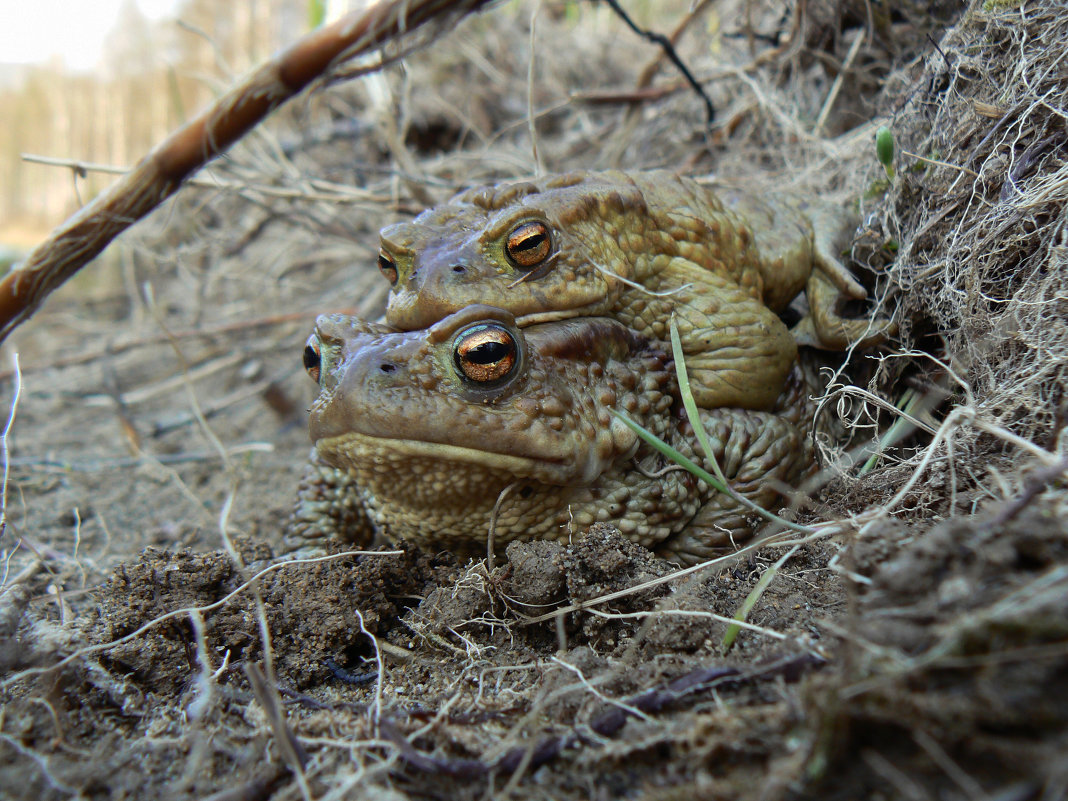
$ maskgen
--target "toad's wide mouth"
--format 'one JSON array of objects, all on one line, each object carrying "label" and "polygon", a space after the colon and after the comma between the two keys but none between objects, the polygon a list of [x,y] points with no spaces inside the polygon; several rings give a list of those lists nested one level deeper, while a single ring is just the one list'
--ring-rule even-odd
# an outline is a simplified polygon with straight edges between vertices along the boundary
[{"label": "toad's wide mouth", "polygon": [[558,307],[522,314],[514,311],[516,324],[519,328],[525,328],[537,324],[560,321],[577,317],[599,317],[604,316],[613,317],[610,306],[605,297],[599,296],[595,299],[572,306],[563,308]]},{"label": "toad's wide mouth", "polygon": [[589,316],[591,310],[595,309],[598,304],[587,304],[571,309],[560,309],[523,315],[516,318],[516,323],[519,328],[523,328],[544,323],[556,322],[581,316]]},{"label": "toad's wide mouth", "polygon": [[564,485],[576,482],[575,465],[563,461],[501,453],[482,449],[428,441],[376,436],[355,432],[350,432],[340,435],[321,438],[314,443],[319,455],[335,467],[362,472],[372,472],[375,465],[383,469],[402,469],[406,464],[425,476],[431,474],[447,475],[456,468],[477,468],[485,473],[518,479],[533,479],[545,484]]}]

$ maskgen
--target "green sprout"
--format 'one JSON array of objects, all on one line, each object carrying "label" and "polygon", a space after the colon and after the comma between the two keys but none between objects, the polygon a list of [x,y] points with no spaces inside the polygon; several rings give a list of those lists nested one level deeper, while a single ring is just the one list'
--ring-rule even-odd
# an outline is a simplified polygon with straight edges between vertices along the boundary
[{"label": "green sprout", "polygon": [[[793,555],[799,548],[801,544],[796,544],[781,557],[770,567],[766,569],[733,616],[735,620],[745,622],[746,618],[764,592],[768,588],[780,569]],[[738,624],[731,624],[727,629],[721,641],[720,648],[721,653],[725,654],[729,651],[741,629]]]},{"label": "green sprout", "polygon": [[894,137],[888,126],[880,126],[876,133],[876,152],[878,160],[883,166],[888,179],[892,181],[894,178],[895,172],[893,164],[895,148]]},{"label": "green sprout", "polygon": [[307,21],[309,30],[318,28],[324,24],[326,17],[326,0],[308,0],[307,11]]}]

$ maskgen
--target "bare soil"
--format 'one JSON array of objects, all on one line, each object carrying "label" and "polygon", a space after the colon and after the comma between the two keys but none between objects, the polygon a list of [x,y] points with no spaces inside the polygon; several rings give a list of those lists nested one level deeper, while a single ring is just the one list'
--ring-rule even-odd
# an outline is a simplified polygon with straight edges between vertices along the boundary
[{"label": "bare soil", "polygon": [[[678,40],[680,55],[706,85],[718,119],[708,134],[703,103],[686,87],[620,105],[658,49],[636,38],[602,5],[544,5],[535,22],[534,86],[528,91],[531,7],[498,6],[368,83],[342,83],[298,100],[211,170],[244,190],[187,188],[64,290],[3,346],[5,366],[18,351],[21,388],[8,440],[6,522],[0,545],[0,798],[117,798],[708,798],[1063,799],[1068,793],[1068,534],[1064,387],[1067,356],[1068,89],[1059,63],[1068,43],[1068,14],[1055,2],[936,4],[811,3],[783,16],[781,3],[707,4]],[[309,448],[304,413],[316,387],[302,372],[299,355],[317,312],[381,313],[387,287],[375,268],[376,230],[465,185],[534,172],[527,99],[533,105],[539,158],[547,169],[664,167],[749,181],[755,189],[789,184],[859,205],[864,219],[853,246],[854,267],[902,333],[877,355],[831,356],[820,478],[798,496],[796,516],[818,533],[785,536],[686,574],[602,525],[568,543],[514,543],[491,565],[397,543],[360,555],[333,545],[317,559],[285,559],[282,533]],[[892,182],[874,157],[874,127],[888,124],[899,148]],[[668,33],[687,17],[686,4],[667,3],[638,21]],[[770,579],[730,648],[723,647],[728,625],[762,578]],[[675,88],[679,76],[665,60],[651,85]],[[15,374],[4,373],[4,408],[14,409]],[[901,431],[902,408],[918,423]]]}]

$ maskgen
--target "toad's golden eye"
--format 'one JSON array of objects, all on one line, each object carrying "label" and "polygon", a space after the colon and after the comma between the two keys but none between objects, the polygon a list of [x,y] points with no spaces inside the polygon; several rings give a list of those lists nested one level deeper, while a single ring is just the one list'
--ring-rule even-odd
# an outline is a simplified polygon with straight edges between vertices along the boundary
[{"label": "toad's golden eye", "polygon": [[387,254],[381,250],[378,259],[378,266],[381,272],[391,285],[396,284],[398,277],[397,267],[395,261]]},{"label": "toad's golden eye", "polygon": [[506,241],[506,253],[511,262],[517,267],[524,270],[528,270],[535,267],[545,261],[550,254],[552,245],[550,231],[548,225],[541,221],[530,221],[521,224],[511,231]]},{"label": "toad's golden eye", "polygon": [[303,356],[303,364],[310,377],[317,383],[319,382],[321,366],[321,355],[318,337],[313,334],[308,340],[304,349]]},{"label": "toad's golden eye", "polygon": [[457,337],[454,347],[454,358],[456,366],[465,377],[471,381],[482,384],[497,382],[507,377],[515,370],[519,360],[519,350],[517,342],[510,332],[498,325],[488,323],[474,326],[464,331]]}]

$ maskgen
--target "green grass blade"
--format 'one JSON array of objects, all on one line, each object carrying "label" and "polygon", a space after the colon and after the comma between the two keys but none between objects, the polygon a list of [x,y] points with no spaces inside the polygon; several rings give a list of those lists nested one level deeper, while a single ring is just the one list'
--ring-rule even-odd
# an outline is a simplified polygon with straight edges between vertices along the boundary
[{"label": "green grass blade", "polygon": [[706,471],[677,450],[622,413],[614,409],[609,409],[611,413],[618,418],[640,437],[645,442],[669,459],[721,492],[729,493],[729,489],[714,476]]},{"label": "green grass blade", "polygon": [[[876,449],[857,473],[862,476],[874,469],[882,455],[899,441],[913,432],[916,427],[905,417],[897,417],[881,438]],[[923,396],[909,388],[903,394],[897,405],[907,415],[913,415]]]},{"label": "green grass blade", "polygon": [[687,416],[695,435],[712,467],[718,482],[711,484],[718,490],[726,493],[737,502],[768,520],[782,525],[792,530],[807,534],[815,533],[813,529],[786,520],[764,509],[752,501],[737,493],[731,488],[716,459],[690,386],[679,334],[674,316],[670,322],[670,333],[674,362],[680,393]]},{"label": "green grass blade", "polygon": [[[798,549],[800,545],[795,545],[762,574],[757,583],[744,600],[733,618],[744,623],[747,617],[780,569],[785,563]],[[721,653],[725,654],[732,646],[741,628],[740,626],[733,624],[728,627],[721,642]]]},{"label": "green grass blade", "polygon": [[[729,486],[726,478],[715,457],[701,419],[689,382],[687,369],[676,322],[673,315],[670,321],[670,335],[672,347],[672,352],[680,393],[687,416],[697,438],[705,453],[708,460],[713,466],[713,471],[716,476],[725,486]],[[725,492],[734,496],[729,487]]]}]

